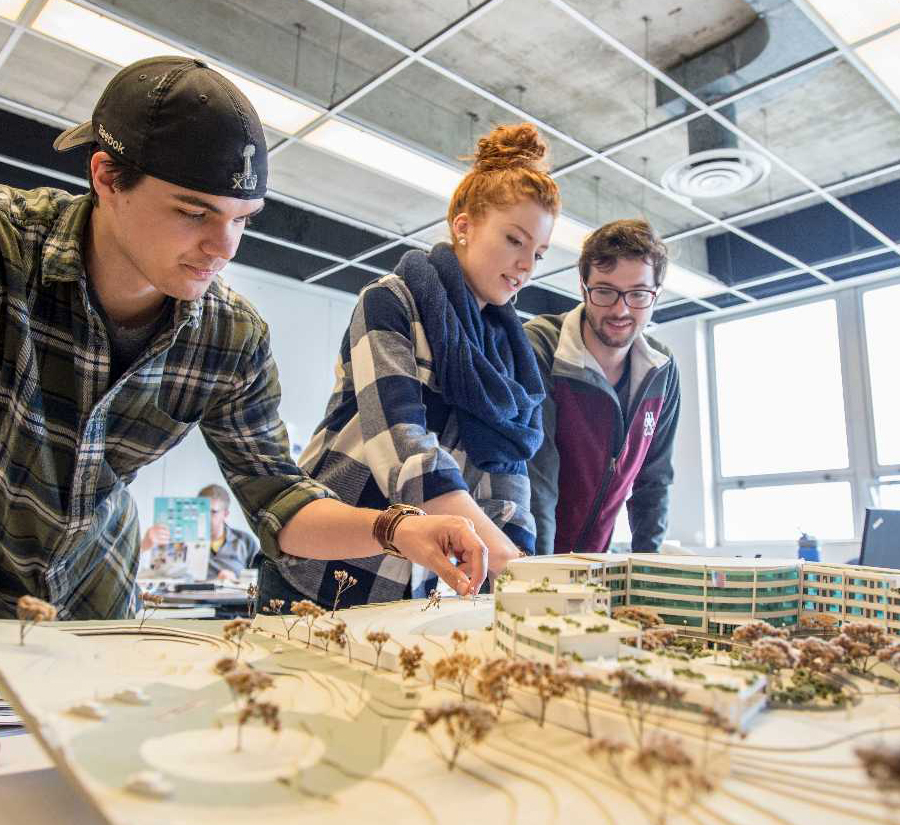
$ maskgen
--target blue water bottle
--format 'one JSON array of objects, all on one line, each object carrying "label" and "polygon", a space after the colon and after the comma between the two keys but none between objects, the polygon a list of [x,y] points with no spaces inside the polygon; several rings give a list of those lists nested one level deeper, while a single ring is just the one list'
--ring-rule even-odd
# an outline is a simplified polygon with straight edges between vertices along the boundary
[{"label": "blue water bottle", "polygon": [[798,542],[798,549],[797,554],[799,558],[809,561],[815,562],[820,561],[820,557],[819,544],[817,538],[806,533],[802,532]]}]

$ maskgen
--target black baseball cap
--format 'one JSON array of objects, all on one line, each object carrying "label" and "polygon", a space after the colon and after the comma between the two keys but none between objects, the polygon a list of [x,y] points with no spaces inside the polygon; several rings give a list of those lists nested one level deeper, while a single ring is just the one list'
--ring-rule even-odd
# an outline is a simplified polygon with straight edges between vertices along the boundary
[{"label": "black baseball cap", "polygon": [[122,69],[109,83],[96,105],[91,121],[66,130],[54,142],[54,148],[60,151],[95,142],[112,156],[151,176],[208,194],[250,199],[265,196],[267,176],[267,147],[261,122],[252,104],[234,84],[199,60],[174,56],[164,56],[141,60]]}]

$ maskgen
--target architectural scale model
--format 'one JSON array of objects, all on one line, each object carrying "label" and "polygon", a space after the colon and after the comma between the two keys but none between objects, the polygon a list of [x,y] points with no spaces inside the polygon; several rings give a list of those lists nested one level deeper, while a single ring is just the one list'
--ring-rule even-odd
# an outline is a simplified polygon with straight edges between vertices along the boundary
[{"label": "architectural scale model", "polygon": [[762,619],[776,627],[799,628],[806,623],[841,623],[851,621],[871,621],[883,626],[888,633],[900,637],[900,570],[789,559],[785,560],[643,554],[583,554],[544,556],[511,563],[511,569],[517,564],[535,564],[549,569],[558,568],[567,581],[587,581],[609,589],[611,609],[624,605],[648,606],[657,612],[665,625],[683,631],[727,637],[739,626],[753,619]]},{"label": "architectural scale model", "polygon": [[[805,587],[830,585],[801,575],[842,576],[843,600],[871,571],[723,560],[643,557],[566,556],[513,562],[491,598],[438,597],[328,612],[297,601],[285,615],[258,615],[252,626],[195,621],[38,624],[21,641],[18,622],[0,622],[0,687],[62,772],[108,825],[348,822],[425,823],[532,823],[577,822],[763,825],[895,823],[900,780],[900,644],[876,621],[848,621],[839,627],[779,627],[759,621],[770,587],[795,587],[798,593],[778,594],[779,601],[806,600]],[[722,612],[701,613],[702,625],[660,624],[648,607],[674,617],[668,606],[628,603],[631,594],[664,593],[669,582],[706,589],[695,603],[729,603],[712,589],[753,590],[740,621],[717,621]],[[738,626],[729,642],[696,636],[713,622]],[[890,586],[872,593],[894,599]]]}]

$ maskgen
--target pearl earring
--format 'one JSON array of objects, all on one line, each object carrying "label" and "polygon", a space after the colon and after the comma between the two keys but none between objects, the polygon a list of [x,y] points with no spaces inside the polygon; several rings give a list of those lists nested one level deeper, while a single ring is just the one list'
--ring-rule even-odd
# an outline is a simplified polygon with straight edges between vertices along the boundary
[{"label": "pearl earring", "polygon": [[466,244],[466,238],[464,237],[460,237],[459,239],[459,243],[461,246],[465,246]]}]

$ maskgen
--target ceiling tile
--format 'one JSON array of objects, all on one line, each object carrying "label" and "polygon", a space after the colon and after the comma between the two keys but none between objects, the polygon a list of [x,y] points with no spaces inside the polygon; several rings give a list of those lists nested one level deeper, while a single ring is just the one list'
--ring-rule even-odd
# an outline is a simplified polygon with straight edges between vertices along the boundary
[{"label": "ceiling tile", "polygon": [[444,202],[371,171],[344,161],[306,145],[294,144],[269,159],[269,188],[388,230],[404,233],[412,231],[439,218],[447,208]]},{"label": "ceiling tile", "polygon": [[[522,119],[426,66],[412,64],[344,111],[348,117],[362,124],[440,157],[463,171],[469,162],[460,158],[471,157],[477,140],[498,124],[518,123]],[[582,152],[545,133],[544,138],[550,149],[549,163],[553,169],[584,156]],[[518,104],[517,92],[510,100]]]},{"label": "ceiling tile", "polygon": [[[671,115],[665,109],[651,106],[652,78],[632,61],[605,45],[591,32],[546,0],[517,0],[513,14],[509,3],[501,4],[435,50],[431,55],[434,61],[519,106],[526,111],[594,148],[600,148],[668,119]],[[635,20],[647,13],[642,6],[634,11]],[[620,17],[623,3],[617,2]]]},{"label": "ceiling tile", "polygon": [[822,285],[820,281],[807,273],[802,273],[784,278],[753,286],[742,288],[742,291],[758,299],[794,292]]},{"label": "ceiling tile", "polygon": [[239,71],[247,72],[319,105],[328,106],[348,95],[396,62],[401,56],[396,50],[303,0],[193,0],[189,3],[165,2],[148,3],[143,0],[101,0],[97,5],[148,28],[153,32],[199,50]]},{"label": "ceiling tile", "polygon": [[380,277],[378,274],[355,267],[345,267],[315,282],[317,286],[324,286],[355,294],[359,293],[364,286]]},{"label": "ceiling tile", "polygon": [[345,0],[341,2],[331,2],[330,5],[345,12],[352,17],[379,32],[411,48],[417,48],[472,11],[472,0],[417,0],[414,13],[410,13],[409,7],[404,3],[373,2],[369,0]]},{"label": "ceiling tile", "polygon": [[441,219],[433,225],[418,232],[413,235],[415,239],[431,245],[441,242],[449,242],[450,238],[449,229],[445,219]]},{"label": "ceiling tile", "polygon": [[820,186],[828,185],[900,160],[900,114],[885,101],[859,72],[842,58],[744,98],[737,105],[736,119],[740,127],[774,154]]},{"label": "ceiling tile", "polygon": [[670,198],[642,185],[607,163],[599,161],[557,178],[562,197],[562,208],[568,214],[592,227],[598,227],[610,221],[642,216],[662,235],[668,235],[705,224],[706,220]]},{"label": "ceiling tile", "polygon": [[545,277],[535,281],[534,283],[544,285],[548,284],[568,292],[580,300],[581,290],[581,280],[577,268]]},{"label": "ceiling tile", "polygon": [[[705,171],[711,178],[715,173],[709,170],[717,165],[702,157],[687,165],[687,158],[693,153],[697,154],[716,148],[728,152],[727,138],[737,139],[707,116],[700,116],[689,122],[678,125],[656,134],[650,134],[645,139],[611,155],[613,159],[655,184],[660,185],[666,172],[676,164],[683,163],[686,172],[681,177],[700,181]],[[731,196],[694,198],[692,202],[698,207],[719,218],[741,214],[746,211],[767,205],[777,200],[803,194],[810,194],[810,190],[789,173],[777,165],[773,166],[763,157],[758,167],[752,166],[756,161],[744,157],[742,166],[733,165],[733,178],[739,180],[744,171],[769,169],[768,173],[753,185]],[[717,148],[714,136],[726,138]],[[745,151],[746,147],[738,140],[735,149]],[[728,156],[732,158],[742,157],[739,152]]]},{"label": "ceiling tile", "polygon": [[13,30],[12,26],[0,21],[0,49],[5,44]]},{"label": "ceiling tile", "polygon": [[90,119],[94,107],[102,92],[117,70],[90,57],[26,32],[15,47],[0,72],[0,95],[73,121],[85,121]]},{"label": "ceiling tile", "polygon": [[[717,0],[713,3],[687,3],[682,0],[647,0],[641,3],[624,3],[619,0],[569,0],[571,6],[634,52],[706,102],[713,102],[833,48],[832,44],[794,3],[788,2],[763,3],[741,0]],[[652,93],[652,106],[661,106],[678,115],[685,110],[684,103],[676,98],[666,102],[670,94],[663,85],[656,85]]]},{"label": "ceiling tile", "polygon": [[658,308],[653,312],[652,320],[654,324],[660,324],[692,316],[709,312],[708,308],[691,301],[685,301],[684,303],[676,304]]},{"label": "ceiling tile", "polygon": [[[817,197],[791,209],[776,210],[761,217],[736,221],[734,225],[740,227],[751,236],[769,244],[780,251],[799,259],[802,263],[812,266],[880,245],[879,241],[852,221],[848,216],[821,198]],[[751,258],[744,258],[735,245],[732,249],[732,259],[736,268],[749,269]],[[773,274],[759,271],[759,275]]]}]

